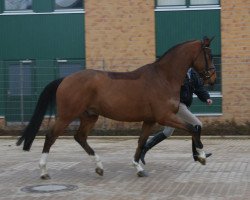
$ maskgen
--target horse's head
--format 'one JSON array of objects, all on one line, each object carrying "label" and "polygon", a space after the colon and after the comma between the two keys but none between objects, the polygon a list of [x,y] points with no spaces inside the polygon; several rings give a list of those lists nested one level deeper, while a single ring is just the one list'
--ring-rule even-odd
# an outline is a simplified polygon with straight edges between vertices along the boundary
[{"label": "horse's head", "polygon": [[206,37],[204,37],[202,41],[201,40],[200,50],[193,62],[193,66],[195,70],[199,73],[200,77],[204,80],[204,84],[207,84],[214,85],[214,84],[216,80],[216,70],[213,61],[212,57],[211,52],[210,44],[213,39],[213,38],[210,39]]}]

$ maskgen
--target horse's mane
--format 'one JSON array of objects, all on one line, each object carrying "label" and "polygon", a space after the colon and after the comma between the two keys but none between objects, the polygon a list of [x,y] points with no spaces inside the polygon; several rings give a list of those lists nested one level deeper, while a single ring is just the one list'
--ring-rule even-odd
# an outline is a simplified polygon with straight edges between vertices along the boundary
[{"label": "horse's mane", "polygon": [[[129,72],[109,72],[107,73],[110,78],[113,79],[121,79],[134,80],[138,79],[141,75],[141,71],[145,70],[149,65],[145,65],[145,66],[139,68],[133,71]],[[178,47],[183,45],[187,43],[195,41],[196,40],[189,40],[191,41],[187,41],[176,45],[167,50],[162,56],[155,61],[156,62],[158,62],[169,53]]]},{"label": "horse's mane", "polygon": [[174,50],[174,49],[187,43],[195,41],[196,40],[189,40],[191,41],[187,41],[176,45],[167,50],[163,55],[156,60],[156,62],[158,62],[169,53]]}]

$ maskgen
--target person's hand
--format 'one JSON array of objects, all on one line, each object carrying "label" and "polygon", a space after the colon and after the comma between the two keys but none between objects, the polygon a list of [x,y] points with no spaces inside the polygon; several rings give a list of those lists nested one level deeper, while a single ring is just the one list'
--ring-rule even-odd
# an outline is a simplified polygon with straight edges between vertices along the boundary
[{"label": "person's hand", "polygon": [[207,99],[207,104],[210,105],[214,102],[213,101],[212,99]]}]

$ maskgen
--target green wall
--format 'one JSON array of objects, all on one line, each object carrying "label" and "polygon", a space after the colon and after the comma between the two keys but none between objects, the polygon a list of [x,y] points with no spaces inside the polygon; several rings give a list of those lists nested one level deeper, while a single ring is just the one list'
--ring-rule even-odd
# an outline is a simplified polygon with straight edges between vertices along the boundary
[{"label": "green wall", "polygon": [[[85,60],[85,36],[84,23],[85,21],[83,12],[62,13],[52,12],[54,8],[51,0],[43,0],[41,1],[34,1],[33,6],[33,13],[18,13],[14,14],[6,13],[1,13],[3,10],[3,5],[1,0],[0,9],[0,81],[0,116],[6,116],[9,112],[7,102],[9,97],[8,92],[8,64],[13,61],[17,61],[29,59],[34,61],[34,70],[33,74],[35,78],[32,83],[32,87],[37,88],[32,99],[37,98],[39,95],[43,87],[50,81],[55,79],[57,74],[57,65],[55,61],[56,59],[79,60]],[[27,105],[26,101],[24,107],[30,110],[29,112],[31,115],[34,106]],[[19,106],[20,102],[14,99],[10,107]],[[18,114],[19,110],[15,110],[15,114]]]},{"label": "green wall", "polygon": [[84,14],[76,13],[74,14],[54,14],[10,15],[0,15],[0,25],[1,29],[0,34],[0,42],[1,46],[0,51],[0,60],[9,60],[32,59],[44,59],[67,58],[85,58],[84,29]]},{"label": "green wall", "polygon": [[175,45],[189,40],[198,39],[202,39],[203,36],[207,36],[210,37],[215,36],[214,40],[211,47],[214,55],[220,55],[221,50],[220,19],[220,10],[181,10],[179,11],[159,11],[155,12],[156,24],[156,43],[157,49],[156,53],[158,57],[165,53],[168,49]]}]

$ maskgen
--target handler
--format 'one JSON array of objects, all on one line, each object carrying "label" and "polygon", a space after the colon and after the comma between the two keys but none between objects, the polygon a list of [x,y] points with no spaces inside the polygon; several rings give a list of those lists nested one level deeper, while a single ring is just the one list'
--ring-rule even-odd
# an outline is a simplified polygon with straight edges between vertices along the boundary
[{"label": "handler", "polygon": [[[195,126],[199,125],[198,126],[202,127],[202,123],[195,115],[190,112],[188,108],[191,106],[193,99],[193,94],[196,94],[201,101],[205,102],[209,105],[211,105],[213,101],[210,98],[210,96],[207,90],[205,90],[203,83],[200,78],[198,74],[191,68],[190,68],[185,78],[184,83],[181,87],[180,98],[180,102],[179,109],[177,113],[177,115],[185,121]],[[142,150],[140,158],[144,165],[145,163],[144,159],[148,150],[150,149],[165,139],[171,136],[175,129],[171,127],[165,126],[164,130],[159,132],[152,138],[146,143]],[[197,158],[197,154],[193,153],[193,157],[195,161],[199,161]],[[211,153],[206,153],[206,157],[208,157],[212,155]],[[194,148],[193,151],[194,153]]]}]

